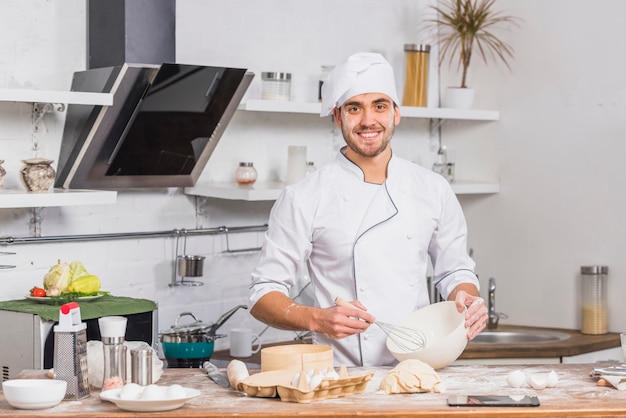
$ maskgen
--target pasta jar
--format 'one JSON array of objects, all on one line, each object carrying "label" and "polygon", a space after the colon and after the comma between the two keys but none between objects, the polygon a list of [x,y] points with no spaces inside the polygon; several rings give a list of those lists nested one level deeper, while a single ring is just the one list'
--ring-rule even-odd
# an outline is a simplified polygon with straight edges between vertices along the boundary
[{"label": "pasta jar", "polygon": [[291,74],[283,72],[262,72],[262,93],[261,98],[265,100],[270,100],[287,101],[290,99],[291,83]]},{"label": "pasta jar", "polygon": [[581,266],[581,281],[582,287],[581,291],[582,301],[582,318],[581,333],[586,334],[606,334],[608,330],[607,282],[608,266],[601,266],[594,265],[590,266]]},{"label": "pasta jar", "polygon": [[424,44],[405,44],[404,49],[406,57],[405,84],[402,105],[407,106],[414,106],[423,107],[427,106],[428,73],[430,45]]},{"label": "pasta jar", "polygon": [[240,162],[234,173],[234,176],[237,183],[241,185],[248,185],[252,184],[256,181],[257,177],[257,172],[252,162]]}]

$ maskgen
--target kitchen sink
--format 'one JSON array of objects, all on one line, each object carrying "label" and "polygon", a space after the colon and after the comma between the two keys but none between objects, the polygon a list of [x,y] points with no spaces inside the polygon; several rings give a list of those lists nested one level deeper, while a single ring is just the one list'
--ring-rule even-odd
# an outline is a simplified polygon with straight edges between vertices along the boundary
[{"label": "kitchen sink", "polygon": [[485,330],[468,343],[473,344],[535,344],[550,343],[565,340],[571,337],[566,333],[555,331],[542,331],[520,330]]}]

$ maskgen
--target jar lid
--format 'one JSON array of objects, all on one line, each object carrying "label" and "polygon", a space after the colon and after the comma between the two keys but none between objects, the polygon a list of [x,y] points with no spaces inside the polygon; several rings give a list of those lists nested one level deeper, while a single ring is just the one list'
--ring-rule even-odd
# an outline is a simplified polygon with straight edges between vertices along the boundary
[{"label": "jar lid", "polygon": [[581,266],[581,273],[584,274],[607,274],[608,272],[608,266],[593,265],[591,266]]},{"label": "jar lid", "polygon": [[239,165],[241,167],[253,167],[253,162],[240,162]]},{"label": "jar lid", "polygon": [[428,44],[404,44],[404,51],[428,52],[430,51],[430,45]]},{"label": "jar lid", "polygon": [[281,81],[290,80],[291,78],[291,73],[281,72],[262,72],[262,79],[265,80],[276,80]]}]

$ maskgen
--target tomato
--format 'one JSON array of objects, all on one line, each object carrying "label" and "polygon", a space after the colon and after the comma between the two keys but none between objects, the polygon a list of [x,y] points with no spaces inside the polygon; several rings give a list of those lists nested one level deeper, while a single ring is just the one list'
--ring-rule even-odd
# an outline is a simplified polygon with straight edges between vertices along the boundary
[{"label": "tomato", "polygon": [[33,287],[30,292],[30,295],[36,297],[46,297],[46,293],[45,289],[37,287]]}]

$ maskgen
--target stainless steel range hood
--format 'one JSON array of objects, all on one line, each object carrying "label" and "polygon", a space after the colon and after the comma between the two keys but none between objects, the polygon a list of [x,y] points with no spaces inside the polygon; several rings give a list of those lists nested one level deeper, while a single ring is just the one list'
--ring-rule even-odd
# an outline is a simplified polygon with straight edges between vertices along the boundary
[{"label": "stainless steel range hood", "polygon": [[55,186],[69,189],[117,189],[191,186],[195,184],[237,108],[254,75],[244,69],[166,63],[161,65],[125,65],[86,70],[74,74],[71,90],[113,93],[113,106],[96,106],[70,105],[68,108],[58,164]]}]

